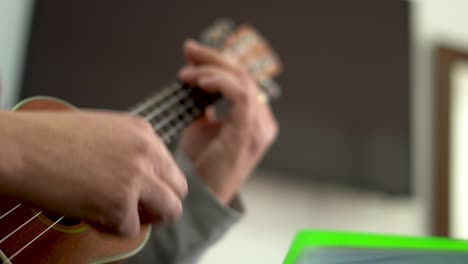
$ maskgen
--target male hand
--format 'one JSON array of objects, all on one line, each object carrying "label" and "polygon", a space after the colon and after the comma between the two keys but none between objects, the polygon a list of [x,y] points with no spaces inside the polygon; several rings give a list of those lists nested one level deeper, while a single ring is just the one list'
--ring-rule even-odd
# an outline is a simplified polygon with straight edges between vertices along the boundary
[{"label": "male hand", "polygon": [[122,113],[84,111],[80,112],[26,112],[0,113],[0,193],[5,196],[20,198],[29,203],[35,204],[57,213],[84,220],[101,231],[116,233],[122,236],[133,236],[139,233],[140,222],[172,221],[182,213],[181,200],[185,197],[187,190],[187,182],[162,142],[154,133],[151,125],[142,119],[132,117]]},{"label": "male hand", "polygon": [[187,65],[181,69],[179,76],[181,80],[211,93],[221,93],[231,104],[230,112],[225,119],[217,119],[212,108],[207,109],[206,113],[183,131],[180,143],[182,149],[192,161],[196,170],[202,179],[211,189],[221,202],[225,204],[229,203],[261,158],[266,150],[271,144],[277,135],[278,125],[268,105],[257,100],[260,90],[256,83],[245,69],[233,62],[228,60],[216,51],[193,41],[189,41],[184,45],[184,50],[187,60]]}]

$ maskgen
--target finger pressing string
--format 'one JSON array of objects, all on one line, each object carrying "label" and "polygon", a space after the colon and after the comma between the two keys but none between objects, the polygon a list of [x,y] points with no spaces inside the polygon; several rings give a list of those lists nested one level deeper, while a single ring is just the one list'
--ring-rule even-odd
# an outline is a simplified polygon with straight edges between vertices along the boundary
[{"label": "finger pressing string", "polygon": [[228,99],[228,100],[236,102],[242,101],[246,97],[246,93],[249,93],[248,89],[239,83],[238,79],[232,73],[214,66],[203,66],[193,67],[189,66],[182,69],[179,75],[182,80],[189,83],[193,85],[198,85],[202,89],[210,93],[220,93]]},{"label": "finger pressing string", "polygon": [[227,69],[237,71],[238,69],[232,61],[227,59],[216,50],[202,45],[195,41],[190,39],[185,42],[184,49],[185,54],[189,64],[193,64],[197,65],[202,64],[211,64],[215,65],[220,66]]}]

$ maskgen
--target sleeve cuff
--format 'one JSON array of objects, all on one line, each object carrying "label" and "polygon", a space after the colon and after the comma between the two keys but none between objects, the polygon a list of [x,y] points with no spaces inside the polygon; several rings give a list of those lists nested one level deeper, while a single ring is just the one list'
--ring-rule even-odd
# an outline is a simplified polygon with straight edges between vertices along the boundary
[{"label": "sleeve cuff", "polygon": [[235,195],[228,207],[220,203],[213,193],[201,180],[198,175],[196,175],[191,163],[183,153],[179,150],[177,150],[174,155],[177,162],[186,176],[189,189],[187,199],[185,200],[187,207],[192,208],[196,208],[203,217],[207,219],[213,219],[226,224],[228,223],[233,224],[239,220],[245,212],[245,209],[242,201],[239,195]]}]

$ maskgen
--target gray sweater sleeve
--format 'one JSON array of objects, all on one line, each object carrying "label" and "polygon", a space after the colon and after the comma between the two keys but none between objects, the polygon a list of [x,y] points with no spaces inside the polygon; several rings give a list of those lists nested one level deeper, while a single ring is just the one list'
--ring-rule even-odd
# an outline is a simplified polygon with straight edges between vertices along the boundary
[{"label": "gray sweater sleeve", "polygon": [[239,220],[243,212],[242,204],[237,196],[228,207],[221,205],[211,192],[199,179],[195,174],[188,161],[180,153],[176,153],[176,160],[186,175],[189,188],[187,197],[183,204],[184,210],[182,217],[174,224],[167,226],[153,226],[151,237],[142,251],[137,255],[126,261],[126,263],[133,264],[141,263],[168,264],[186,264],[197,263],[197,261],[207,248],[216,242],[228,231],[231,226]]}]

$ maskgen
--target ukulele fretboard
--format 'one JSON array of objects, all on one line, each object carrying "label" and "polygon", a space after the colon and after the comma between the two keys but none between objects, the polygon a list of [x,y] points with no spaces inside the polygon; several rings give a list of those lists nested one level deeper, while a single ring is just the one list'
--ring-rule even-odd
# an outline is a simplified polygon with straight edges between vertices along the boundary
[{"label": "ukulele fretboard", "polygon": [[[220,51],[224,56],[235,58],[253,77],[269,98],[277,98],[280,94],[280,87],[273,81],[272,77],[278,74],[281,70],[281,65],[275,53],[270,49],[268,44],[255,29],[247,25],[243,25],[236,29],[234,23],[229,20],[223,19],[218,21],[202,33],[200,40],[202,43]],[[141,116],[151,123],[155,131],[167,145],[178,137],[182,129],[198,117],[205,111],[206,107],[212,104],[221,98],[221,94],[213,94],[207,93],[197,87],[193,88],[179,82],[177,82],[136,105],[131,111],[132,114]]]},{"label": "ukulele fretboard", "polygon": [[180,82],[176,82],[152,96],[136,105],[131,111],[132,114],[141,116],[151,123],[155,132],[159,135],[166,144],[170,144],[173,140],[177,138],[183,129],[190,123],[198,117],[205,111],[206,107],[212,104],[221,98],[220,94],[213,94],[207,93],[196,87],[191,87]]}]

